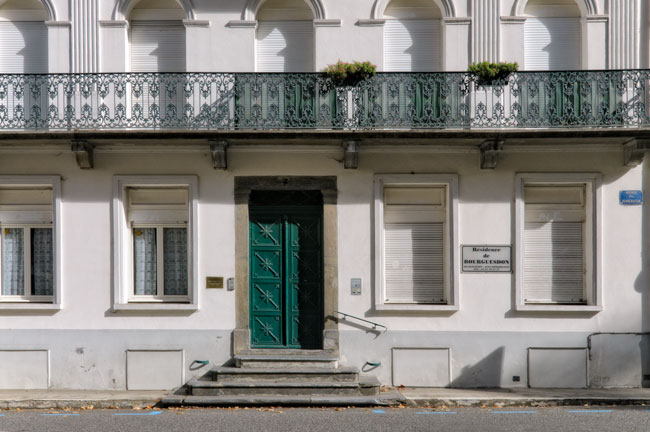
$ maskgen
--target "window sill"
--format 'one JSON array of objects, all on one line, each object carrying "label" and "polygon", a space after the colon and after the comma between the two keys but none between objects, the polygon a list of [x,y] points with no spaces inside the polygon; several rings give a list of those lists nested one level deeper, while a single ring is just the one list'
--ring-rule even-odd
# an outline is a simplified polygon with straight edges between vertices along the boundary
[{"label": "window sill", "polygon": [[112,308],[113,311],[198,311],[198,305],[190,303],[167,303],[159,302],[143,303],[145,302],[137,303],[124,303],[114,304]]},{"label": "window sill", "polygon": [[62,309],[61,304],[49,303],[44,303],[20,302],[8,302],[0,301],[0,311],[57,311]]},{"label": "window sill", "polygon": [[375,304],[375,310],[380,311],[404,311],[439,312],[454,312],[459,310],[459,305],[441,304]]},{"label": "window sill", "polygon": [[515,309],[518,311],[533,312],[572,312],[581,313],[579,312],[590,313],[599,312],[603,310],[602,305],[564,305],[542,304],[518,304]]}]

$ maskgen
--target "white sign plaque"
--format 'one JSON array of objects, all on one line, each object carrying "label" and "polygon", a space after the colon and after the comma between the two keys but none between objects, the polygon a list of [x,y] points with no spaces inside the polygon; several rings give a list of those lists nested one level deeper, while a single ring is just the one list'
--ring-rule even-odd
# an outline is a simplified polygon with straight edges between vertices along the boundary
[{"label": "white sign plaque", "polygon": [[497,272],[508,273],[512,271],[512,256],[511,251],[512,249],[510,245],[462,245],[462,272],[475,272],[486,273]]}]

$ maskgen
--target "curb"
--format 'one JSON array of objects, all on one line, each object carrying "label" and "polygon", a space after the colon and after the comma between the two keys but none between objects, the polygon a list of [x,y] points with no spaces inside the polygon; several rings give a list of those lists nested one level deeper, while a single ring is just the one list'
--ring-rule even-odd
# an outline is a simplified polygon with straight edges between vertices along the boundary
[{"label": "curb", "polygon": [[159,403],[159,399],[151,400],[93,400],[90,399],[86,400],[26,400],[0,401],[0,410],[23,409],[119,409],[128,409],[154,407]]},{"label": "curb", "polygon": [[437,398],[433,399],[420,398],[407,399],[407,406],[412,407],[489,407],[544,407],[567,406],[601,405],[610,406],[637,406],[650,405],[650,399],[636,398],[624,398],[588,397],[586,398],[533,398],[511,399],[478,399],[474,398],[462,399],[457,398],[453,399]]}]

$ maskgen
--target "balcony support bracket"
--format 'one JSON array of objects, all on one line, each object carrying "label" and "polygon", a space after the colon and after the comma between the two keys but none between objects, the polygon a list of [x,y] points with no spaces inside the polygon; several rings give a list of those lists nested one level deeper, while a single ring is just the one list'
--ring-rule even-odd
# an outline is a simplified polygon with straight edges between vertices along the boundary
[{"label": "balcony support bracket", "polygon": [[213,167],[215,170],[219,169],[226,170],[228,166],[227,153],[227,149],[229,145],[227,141],[219,140],[210,140],[210,149]]},{"label": "balcony support bracket", "polygon": [[503,149],[504,140],[488,140],[479,145],[480,153],[480,169],[484,170],[487,169],[495,169],[497,165],[499,160],[499,156]]},{"label": "balcony support bracket", "polygon": [[343,148],[344,152],[343,156],[344,169],[357,169],[358,167],[359,156],[360,142],[359,140],[349,140],[343,142]]},{"label": "balcony support bracket", "polygon": [[78,166],[82,169],[90,169],[94,168],[94,146],[88,142],[84,140],[73,140],[71,143],[71,150],[75,155]]},{"label": "balcony support bracket", "polygon": [[646,151],[650,151],[650,138],[642,138],[636,139],[636,138],[626,142],[623,146],[624,152],[624,165],[627,167],[634,167],[639,165],[643,162]]}]

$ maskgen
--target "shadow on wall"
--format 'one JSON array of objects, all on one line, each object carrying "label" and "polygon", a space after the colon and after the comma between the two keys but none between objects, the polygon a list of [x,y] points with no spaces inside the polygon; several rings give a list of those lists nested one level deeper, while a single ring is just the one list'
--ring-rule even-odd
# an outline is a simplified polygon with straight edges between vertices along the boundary
[{"label": "shadow on wall", "polygon": [[16,26],[21,34],[25,46],[16,53],[18,57],[22,57],[23,61],[23,69],[24,73],[28,73],[43,74],[48,72],[48,62],[47,55],[48,51],[47,30],[44,23],[20,23]]},{"label": "shadow on wall", "polygon": [[503,368],[505,347],[501,346],[476,364],[462,368],[459,376],[450,383],[450,387],[467,388],[494,388],[501,387],[502,370]]},{"label": "shadow on wall", "polygon": [[[650,331],[650,327],[649,304],[650,298],[648,294],[648,280],[647,269],[650,251],[648,245],[648,237],[650,234],[650,228],[648,218],[650,214],[650,202],[648,201],[647,194],[650,189],[650,177],[647,172],[650,167],[650,160],[646,157],[642,165],[642,190],[646,196],[643,201],[642,210],[641,249],[641,271],[637,277],[634,288],[640,294],[641,298],[640,304],[641,310],[641,332],[646,332]],[[646,388],[650,387],[650,345],[648,337],[642,337],[639,345],[641,360],[641,386]]]}]

